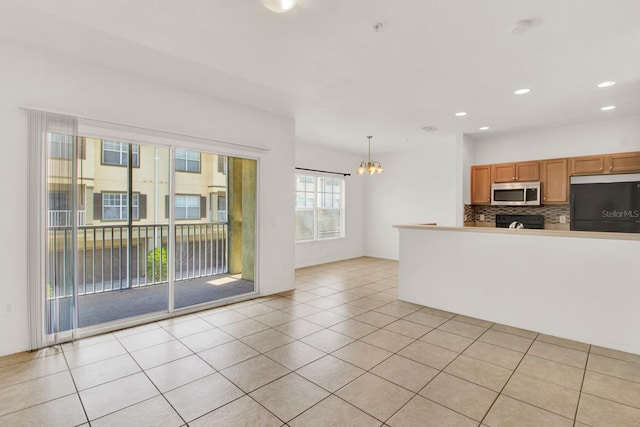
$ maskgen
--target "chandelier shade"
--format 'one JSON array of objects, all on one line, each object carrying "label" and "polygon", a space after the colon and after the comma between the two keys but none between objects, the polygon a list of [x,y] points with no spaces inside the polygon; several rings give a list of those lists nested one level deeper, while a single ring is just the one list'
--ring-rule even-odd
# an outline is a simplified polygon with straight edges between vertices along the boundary
[{"label": "chandelier shade", "polygon": [[366,173],[370,175],[382,173],[384,169],[378,161],[371,161],[371,140],[372,136],[367,136],[368,140],[369,150],[368,162],[362,161],[356,172],[356,173],[361,175]]}]

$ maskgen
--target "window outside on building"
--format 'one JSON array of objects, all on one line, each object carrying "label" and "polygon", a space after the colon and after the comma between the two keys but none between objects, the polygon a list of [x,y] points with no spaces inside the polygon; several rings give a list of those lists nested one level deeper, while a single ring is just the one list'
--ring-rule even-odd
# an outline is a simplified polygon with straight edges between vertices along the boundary
[{"label": "window outside on building", "polygon": [[182,149],[176,149],[176,158],[175,167],[176,171],[191,172],[200,172],[200,153],[195,151],[191,151]]},{"label": "window outside on building", "polygon": [[[102,205],[103,212],[102,217],[103,220],[124,220],[128,219],[128,212],[127,193],[102,193],[103,200]],[[133,201],[132,205],[133,219],[135,220],[139,219],[139,194],[133,194],[132,197]]]},{"label": "window outside on building", "polygon": [[[127,166],[128,162],[128,150],[129,144],[121,142],[115,141],[103,140],[102,145],[102,163],[106,165]],[[139,167],[139,145],[132,145],[132,163],[134,167]]]},{"label": "window outside on building", "polygon": [[201,216],[201,197],[198,195],[175,195],[175,219],[199,219]]},{"label": "window outside on building", "polygon": [[304,175],[296,174],[295,241],[311,241],[344,237],[344,195],[345,179],[339,178]]}]

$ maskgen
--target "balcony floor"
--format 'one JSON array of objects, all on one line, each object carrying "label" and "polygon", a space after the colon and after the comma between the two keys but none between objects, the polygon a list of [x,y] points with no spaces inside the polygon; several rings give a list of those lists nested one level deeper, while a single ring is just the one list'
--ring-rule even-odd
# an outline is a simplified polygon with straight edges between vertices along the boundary
[{"label": "balcony floor", "polygon": [[[144,314],[166,311],[167,306],[168,284],[161,284],[93,294],[80,296],[78,300],[79,314],[79,327],[85,327]],[[195,279],[178,281],[175,284],[176,293],[175,300],[175,308],[181,308],[201,303],[219,300],[254,291],[254,282],[241,279],[234,275],[224,274]]]}]

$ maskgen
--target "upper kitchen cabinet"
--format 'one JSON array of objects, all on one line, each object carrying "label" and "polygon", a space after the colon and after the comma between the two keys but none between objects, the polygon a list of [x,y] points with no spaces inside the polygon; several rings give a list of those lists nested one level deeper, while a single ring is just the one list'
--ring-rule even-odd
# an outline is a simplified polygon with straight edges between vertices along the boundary
[{"label": "upper kitchen cabinet", "polygon": [[629,152],[625,153],[619,153],[600,155],[586,156],[570,158],[570,175],[591,175],[604,174],[627,173],[633,173],[640,172],[640,152]]},{"label": "upper kitchen cabinet", "polygon": [[490,204],[491,196],[491,165],[471,166],[471,180],[470,203],[474,205],[486,205]]},{"label": "upper kitchen cabinet", "polygon": [[640,152],[632,152],[628,153],[615,153],[605,157],[605,173],[633,173],[640,172]]},{"label": "upper kitchen cabinet", "polygon": [[492,166],[492,170],[493,182],[498,183],[521,181],[540,181],[539,161],[530,161],[528,162],[509,163],[501,164],[496,164]]},{"label": "upper kitchen cabinet", "polygon": [[604,155],[595,155],[589,156],[573,157],[569,159],[570,167],[570,175],[587,175],[600,174],[604,172]]},{"label": "upper kitchen cabinet", "polygon": [[541,161],[540,165],[542,189],[542,204],[564,204],[568,203],[568,190],[569,186],[568,169],[568,161],[565,157],[564,159],[554,159]]}]

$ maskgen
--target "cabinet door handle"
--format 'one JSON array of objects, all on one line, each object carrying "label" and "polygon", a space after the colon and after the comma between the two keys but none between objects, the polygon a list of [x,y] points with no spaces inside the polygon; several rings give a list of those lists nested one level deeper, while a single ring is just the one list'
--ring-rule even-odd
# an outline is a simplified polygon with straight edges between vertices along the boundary
[{"label": "cabinet door handle", "polygon": [[613,166],[610,166],[609,169],[609,171],[612,171],[613,170]]}]

